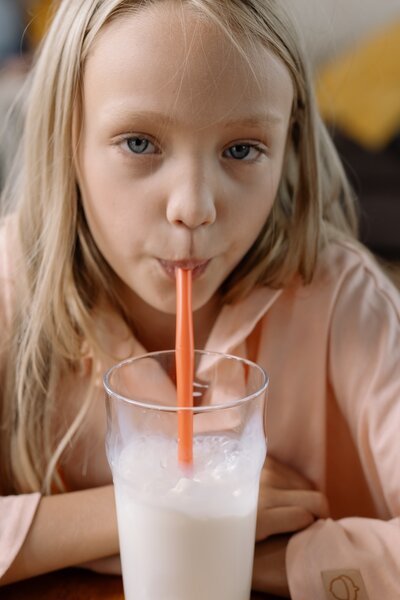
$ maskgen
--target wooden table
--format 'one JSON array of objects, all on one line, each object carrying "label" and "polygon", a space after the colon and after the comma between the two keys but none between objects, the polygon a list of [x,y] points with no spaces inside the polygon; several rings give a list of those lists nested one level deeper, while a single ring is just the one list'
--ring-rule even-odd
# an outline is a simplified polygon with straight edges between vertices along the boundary
[{"label": "wooden table", "polygon": [[[0,600],[124,600],[121,577],[102,575],[80,569],[66,569],[13,584],[0,588]],[[253,593],[250,600],[279,600],[275,596]]]}]

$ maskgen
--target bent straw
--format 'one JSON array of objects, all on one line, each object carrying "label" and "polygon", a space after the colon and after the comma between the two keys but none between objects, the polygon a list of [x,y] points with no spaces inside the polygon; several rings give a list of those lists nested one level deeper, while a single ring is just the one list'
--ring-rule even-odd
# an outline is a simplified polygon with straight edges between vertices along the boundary
[{"label": "bent straw", "polygon": [[[193,326],[192,313],[192,271],[176,268],[176,279],[176,369],[178,406],[187,407],[193,407],[194,346]],[[192,411],[178,411],[178,462],[191,465],[193,458],[193,416]]]}]

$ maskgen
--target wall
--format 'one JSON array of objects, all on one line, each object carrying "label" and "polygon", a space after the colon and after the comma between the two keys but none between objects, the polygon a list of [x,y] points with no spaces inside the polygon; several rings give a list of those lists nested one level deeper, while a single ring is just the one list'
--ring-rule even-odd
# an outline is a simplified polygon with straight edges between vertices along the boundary
[{"label": "wall", "polygon": [[355,42],[364,35],[375,28],[379,28],[389,21],[396,18],[400,19],[400,0],[284,0],[294,14],[299,25],[304,34],[305,42],[312,61],[315,65],[330,58]]}]

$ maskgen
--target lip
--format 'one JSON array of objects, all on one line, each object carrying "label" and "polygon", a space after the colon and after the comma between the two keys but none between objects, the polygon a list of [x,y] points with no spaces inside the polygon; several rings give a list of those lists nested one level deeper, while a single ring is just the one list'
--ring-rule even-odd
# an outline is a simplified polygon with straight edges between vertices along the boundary
[{"label": "lip", "polygon": [[192,271],[192,278],[195,279],[200,277],[204,272],[209,264],[211,259],[193,259],[175,260],[171,261],[162,259],[158,259],[161,266],[166,273],[170,278],[175,279],[175,272],[177,268],[179,268]]}]

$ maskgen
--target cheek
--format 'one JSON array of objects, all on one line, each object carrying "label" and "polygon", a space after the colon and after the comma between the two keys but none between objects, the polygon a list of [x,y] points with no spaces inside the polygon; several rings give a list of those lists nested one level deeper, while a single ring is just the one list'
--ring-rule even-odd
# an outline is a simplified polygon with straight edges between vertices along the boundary
[{"label": "cheek", "polygon": [[269,172],[267,176],[261,177],[245,186],[240,197],[236,202],[236,225],[239,237],[256,237],[268,218],[275,200],[279,183],[280,171],[276,173]]},{"label": "cheek", "polygon": [[121,251],[127,249],[126,244],[128,236],[127,215],[123,214],[120,209],[116,204],[115,195],[104,185],[100,186],[96,180],[92,186],[89,178],[80,183],[82,204],[86,219],[89,229],[98,248],[105,258],[111,263],[121,255]]},{"label": "cheek", "polygon": [[238,228],[238,234],[237,243],[240,244],[242,254],[245,254],[251,247],[257,238],[263,228],[272,208],[272,203],[264,203],[262,206],[248,210],[247,218],[241,220],[245,226]]},{"label": "cheek", "polygon": [[120,180],[107,165],[101,164],[93,155],[88,158],[83,156],[80,165],[80,173],[78,178],[84,210],[88,224],[94,238],[98,244],[103,240],[109,244],[124,237],[132,219],[130,212],[132,205],[127,196],[125,200]]},{"label": "cheek", "polygon": [[[235,244],[236,252],[242,256],[251,248],[264,226],[271,212],[276,196],[278,189],[280,177],[280,171],[279,167],[276,171],[268,173],[268,176],[262,178],[248,188],[246,193],[243,193],[243,199],[239,210],[236,216],[236,227]],[[251,188],[251,194],[248,192]]]}]

